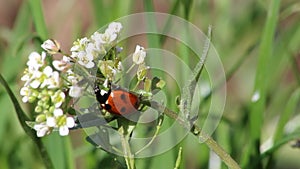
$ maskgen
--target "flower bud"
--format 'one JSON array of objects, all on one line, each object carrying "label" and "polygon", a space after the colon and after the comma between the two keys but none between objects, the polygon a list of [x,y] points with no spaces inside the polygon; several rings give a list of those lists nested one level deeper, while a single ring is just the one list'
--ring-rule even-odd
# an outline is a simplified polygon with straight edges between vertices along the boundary
[{"label": "flower bud", "polygon": [[40,123],[46,121],[46,117],[45,114],[39,114],[35,119],[36,122]]},{"label": "flower bud", "polygon": [[61,52],[60,45],[57,41],[52,39],[49,39],[47,40],[40,46],[50,54],[55,54],[60,52],[60,50]]},{"label": "flower bud", "polygon": [[135,64],[139,64],[138,65],[143,63],[146,56],[146,53],[144,48],[138,45],[137,45],[134,53],[132,57],[133,57],[133,61]]}]

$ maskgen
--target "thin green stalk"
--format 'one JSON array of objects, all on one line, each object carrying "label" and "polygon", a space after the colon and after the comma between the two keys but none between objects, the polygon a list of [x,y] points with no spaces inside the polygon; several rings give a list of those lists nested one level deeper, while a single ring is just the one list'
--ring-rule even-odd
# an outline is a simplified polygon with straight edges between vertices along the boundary
[{"label": "thin green stalk", "polygon": [[132,154],[129,142],[129,138],[126,135],[122,134],[121,135],[121,140],[124,156],[127,167],[127,169],[135,169],[135,164],[134,155]]},{"label": "thin green stalk", "polygon": [[179,169],[181,163],[182,157],[182,147],[180,147],[178,152],[178,156],[177,157],[174,169]]},{"label": "thin green stalk", "polygon": [[199,140],[200,141],[204,141],[205,144],[216,153],[227,166],[232,169],[240,169],[239,165],[236,162],[219,144],[211,137],[201,130],[201,128],[194,124],[191,127],[189,123],[189,122],[186,121],[179,117],[178,114],[155,101],[152,101],[148,102],[143,102],[143,104],[144,104],[151,107],[156,110],[166,115],[172,119],[174,119],[181,125],[187,129],[189,129],[192,134],[196,136]]},{"label": "thin green stalk", "polygon": [[130,142],[129,144],[130,138],[130,136],[136,126],[136,122],[130,121],[126,120],[128,119],[119,118],[118,121],[119,128],[118,131],[121,137],[121,142],[123,150],[123,154],[127,167],[127,169],[135,169],[135,164],[134,155],[131,151]]},{"label": "thin green stalk", "polygon": [[158,124],[156,126],[156,130],[154,134],[153,135],[153,136],[149,142],[142,148],[135,153],[135,155],[136,155],[140,153],[151,145],[155,139],[159,132],[163,121],[163,116],[161,116],[158,120]]}]

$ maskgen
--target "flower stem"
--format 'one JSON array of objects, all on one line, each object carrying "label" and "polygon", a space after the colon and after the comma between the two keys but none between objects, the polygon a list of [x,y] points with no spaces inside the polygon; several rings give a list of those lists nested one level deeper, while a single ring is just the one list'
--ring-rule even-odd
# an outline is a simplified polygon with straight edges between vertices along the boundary
[{"label": "flower stem", "polygon": [[130,138],[126,137],[126,135],[121,134],[121,140],[123,149],[124,157],[127,167],[127,169],[135,169],[135,165],[134,156],[131,151],[129,143],[129,139]]},{"label": "flower stem", "polygon": [[142,103],[158,111],[163,113],[169,117],[173,119],[177,120],[177,122],[187,129],[201,141],[202,141],[212,150],[217,154],[228,167],[228,168],[235,169],[240,169],[239,165],[237,163],[221,146],[211,137],[201,130],[201,128],[194,124],[193,123],[190,127],[190,123],[178,116],[178,114],[157,102],[153,101],[147,102],[145,101]]}]

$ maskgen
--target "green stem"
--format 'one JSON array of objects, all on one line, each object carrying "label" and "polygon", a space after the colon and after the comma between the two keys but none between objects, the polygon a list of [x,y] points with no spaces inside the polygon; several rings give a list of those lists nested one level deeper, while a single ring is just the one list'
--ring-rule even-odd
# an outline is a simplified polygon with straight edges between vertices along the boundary
[{"label": "green stem", "polygon": [[138,154],[147,148],[152,144],[159,132],[163,121],[163,116],[162,116],[158,119],[158,123],[156,127],[156,130],[153,136],[149,142],[142,148],[135,153],[136,156]]},{"label": "green stem", "polygon": [[199,140],[199,141],[203,141],[209,148],[215,152],[228,167],[228,168],[235,169],[240,169],[239,165],[237,163],[221,146],[211,137],[201,130],[201,128],[194,124],[191,127],[188,121],[187,123],[184,119],[183,119],[178,116],[178,114],[173,111],[162,105],[157,102],[153,101],[147,102],[146,101],[142,103],[150,107],[151,107],[156,110],[163,113],[169,117],[176,120],[180,124],[184,127],[190,130],[191,133],[196,136]]},{"label": "green stem", "polygon": [[124,156],[125,161],[127,166],[127,169],[135,169],[135,165],[134,156],[131,151],[129,141],[129,137],[123,134],[121,134],[121,139],[122,145]]}]

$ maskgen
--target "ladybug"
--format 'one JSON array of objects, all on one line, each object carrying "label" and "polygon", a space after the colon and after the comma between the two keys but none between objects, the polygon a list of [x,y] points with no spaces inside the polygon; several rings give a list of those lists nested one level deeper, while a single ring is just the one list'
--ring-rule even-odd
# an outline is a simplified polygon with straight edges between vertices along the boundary
[{"label": "ladybug", "polygon": [[99,89],[99,86],[95,86],[94,90],[96,97],[97,101],[99,102],[101,107],[107,111],[115,115],[126,115],[131,114],[137,112],[140,104],[140,98],[136,95],[132,93],[122,89],[116,88],[118,89],[109,89],[109,91],[107,91]]}]

